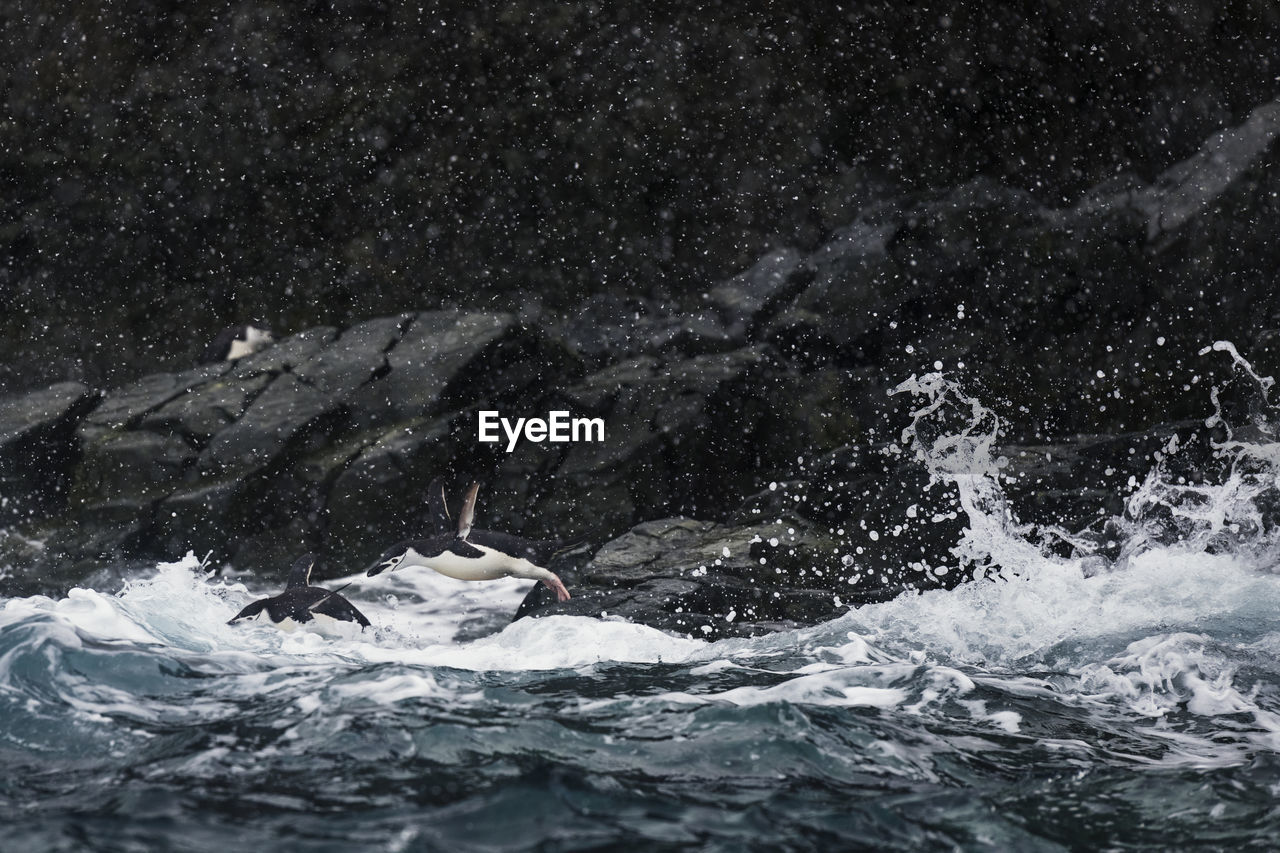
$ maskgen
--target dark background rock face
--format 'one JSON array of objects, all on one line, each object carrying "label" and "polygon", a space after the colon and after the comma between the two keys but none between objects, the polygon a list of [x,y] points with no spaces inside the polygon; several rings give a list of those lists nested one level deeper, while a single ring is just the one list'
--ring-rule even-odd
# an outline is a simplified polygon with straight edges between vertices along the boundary
[{"label": "dark background rock face", "polygon": [[[417,6],[366,2],[183,7],[16,0],[0,11],[5,50],[5,113],[0,120],[0,386],[14,391],[67,378],[107,385],[190,362],[214,329],[255,316],[286,331],[453,305],[518,311],[534,300],[562,311],[604,291],[697,310],[703,294],[776,247],[813,251],[875,202],[986,177],[1033,204],[1061,208],[1119,174],[1144,182],[1193,153],[1206,137],[1277,95],[1280,13],[1272,2],[1144,2],[1084,9],[1077,3],[980,3],[858,3],[815,13],[812,4],[779,2],[751,12],[732,4],[467,2]],[[1072,242],[1082,264],[1107,279],[1108,239],[1077,234]],[[1008,310],[1035,310],[1040,298],[1036,245]],[[1085,274],[1072,325],[1112,298]],[[933,222],[893,244],[899,255],[937,231]],[[884,301],[911,307],[932,281]],[[1114,282],[1142,290],[1166,279],[1158,267],[1141,283]],[[1005,233],[1019,223],[999,213],[988,227]]]},{"label": "dark background rock face", "polygon": [[[967,524],[955,494],[896,446],[913,403],[888,393],[906,377],[941,368],[999,415],[1011,518],[1040,525],[1043,548],[1113,557],[1119,497],[1175,434],[1197,449],[1180,462],[1192,478],[1212,473],[1203,424],[1215,385],[1223,408],[1256,415],[1250,391],[1229,388],[1230,359],[1197,354],[1215,340],[1232,340],[1264,376],[1279,371],[1280,13],[1268,2],[1151,4],[1102,10],[1048,3],[1028,17],[1022,4],[866,4],[813,17],[809,3],[749,13],[719,4],[469,4],[422,13],[402,4],[257,5],[251,9],[67,6],[19,0],[0,11],[8,46],[0,169],[0,567],[5,593],[56,592],[110,566],[143,565],[193,549],[246,570],[275,571],[302,550],[324,551],[334,573],[357,569],[392,541],[427,530],[425,484],[482,482],[480,524],[529,536],[586,540],[557,563],[576,597],[561,605],[535,589],[522,613],[610,613],[697,635],[744,634],[828,618],[846,605],[964,581],[952,549]],[[522,418],[560,410],[605,421],[603,444],[479,444],[475,419],[483,408]],[[281,342],[236,364],[191,365],[219,328],[254,318],[273,326]]]}]

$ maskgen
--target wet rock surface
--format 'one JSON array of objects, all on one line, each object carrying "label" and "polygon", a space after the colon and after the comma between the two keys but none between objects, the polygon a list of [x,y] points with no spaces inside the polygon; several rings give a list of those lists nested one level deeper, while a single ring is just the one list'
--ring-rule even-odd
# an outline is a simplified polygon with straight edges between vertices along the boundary
[{"label": "wet rock surface", "polygon": [[80,421],[94,406],[100,394],[79,383],[65,382],[20,396],[0,399],[0,525],[55,511],[65,503],[71,477],[80,458],[80,447],[75,431]]},{"label": "wet rock surface", "polygon": [[[695,637],[713,639],[728,636],[750,636],[831,619],[855,604],[883,600],[922,584],[905,577],[883,585],[874,574],[857,571],[841,536],[820,532],[812,525],[794,518],[758,524],[718,524],[682,518],[644,522],[600,548],[585,564],[575,568],[570,558],[559,570],[573,597],[560,603],[545,586],[534,587],[521,605],[515,618],[561,614],[620,618]],[[924,588],[936,586],[931,579],[924,579]]]}]

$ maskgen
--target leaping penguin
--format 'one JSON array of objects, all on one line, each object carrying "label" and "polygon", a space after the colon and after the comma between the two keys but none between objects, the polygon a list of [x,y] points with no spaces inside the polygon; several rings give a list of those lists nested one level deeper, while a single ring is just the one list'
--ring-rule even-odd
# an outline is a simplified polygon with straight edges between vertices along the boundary
[{"label": "leaping penguin", "polygon": [[223,329],[204,350],[199,359],[199,364],[208,364],[223,361],[232,361],[255,353],[274,343],[275,339],[273,334],[269,329],[248,325],[235,325]]},{"label": "leaping penguin", "polygon": [[290,571],[285,590],[280,595],[255,601],[247,606],[227,623],[233,625],[245,622],[265,622],[290,633],[303,625],[323,631],[332,630],[338,622],[358,623],[362,628],[369,627],[370,621],[346,599],[337,592],[310,585],[310,574],[316,562],[315,554],[306,554],[295,561]]},{"label": "leaping penguin", "polygon": [[[491,580],[507,576],[538,580],[556,592],[558,602],[568,600],[570,595],[558,575],[530,561],[543,544],[507,534],[473,529],[474,511],[479,484],[472,484],[465,497],[455,532],[445,532],[426,538],[403,541],[386,550],[367,570],[368,576],[402,568],[427,568],[451,578],[469,581]],[[437,481],[432,481],[430,498],[434,516],[448,521],[448,515],[441,486],[437,505]]]}]

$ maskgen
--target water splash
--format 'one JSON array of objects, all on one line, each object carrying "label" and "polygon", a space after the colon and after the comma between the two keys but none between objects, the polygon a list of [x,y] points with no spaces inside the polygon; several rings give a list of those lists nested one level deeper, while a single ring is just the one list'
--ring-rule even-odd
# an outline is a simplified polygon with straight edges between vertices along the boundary
[{"label": "water splash", "polygon": [[1035,526],[1016,523],[998,477],[1007,460],[995,454],[995,447],[1002,434],[1002,424],[997,414],[961,390],[958,383],[937,372],[908,378],[890,391],[891,395],[907,393],[924,399],[924,405],[910,413],[911,423],[902,431],[902,442],[928,471],[931,482],[953,486],[969,522],[952,551],[963,571],[975,578],[1004,576],[1041,563],[1047,558],[1042,548],[1030,540]]},{"label": "water splash", "polygon": [[[1244,401],[1238,411],[1229,413],[1223,401],[1224,386],[1214,385],[1209,394],[1215,413],[1205,420],[1206,432],[1183,441],[1172,440],[1138,488],[1127,499],[1123,517],[1115,522],[1127,537],[1118,562],[1119,566],[1150,548],[1170,548],[1193,553],[1232,553],[1258,567],[1275,566],[1280,538],[1276,523],[1280,502],[1280,443],[1277,439],[1280,411],[1268,399],[1275,379],[1261,376],[1230,342],[1219,341],[1201,350],[1199,354],[1226,353],[1232,358],[1234,396]],[[1213,429],[1219,429],[1225,438],[1212,437]]]},{"label": "water splash", "polygon": [[[1280,413],[1267,402],[1272,379],[1261,376],[1231,344],[1221,341],[1203,352],[1229,354],[1236,380],[1247,386],[1233,389],[1236,398],[1251,401],[1247,414],[1227,412],[1217,387],[1209,395],[1215,411],[1204,429],[1171,438],[1140,485],[1127,497],[1123,515],[1109,520],[1109,532],[1120,539],[1120,548],[1107,557],[1085,534],[1058,537],[1077,545],[1071,556],[1057,556],[1036,541],[1042,530],[1016,522],[1000,482],[1000,418],[939,373],[911,378],[893,390],[922,398],[901,439],[934,480],[956,489],[969,523],[955,554],[974,568],[975,583],[854,609],[841,623],[887,653],[995,672],[1025,673],[1039,669],[1056,672],[1049,685],[1056,692],[1127,709],[1140,717],[1250,717],[1237,743],[1219,733],[1224,752],[1194,738],[1178,746],[1186,762],[1236,761],[1256,748],[1280,749],[1275,704],[1259,700],[1259,684],[1274,682],[1274,666],[1242,675],[1235,661],[1252,654],[1240,637],[1257,637],[1280,604],[1275,515],[1280,505],[1280,446],[1275,439]],[[1225,438],[1211,436],[1209,429],[1218,427]],[[1233,636],[1231,643],[1211,638]]]}]

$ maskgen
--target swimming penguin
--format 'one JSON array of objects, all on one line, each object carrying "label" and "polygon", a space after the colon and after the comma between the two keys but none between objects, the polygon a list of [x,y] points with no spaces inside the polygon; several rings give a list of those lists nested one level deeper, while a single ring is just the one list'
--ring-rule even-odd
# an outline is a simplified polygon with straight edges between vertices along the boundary
[{"label": "swimming penguin", "polygon": [[[554,591],[558,601],[568,600],[570,595],[560,578],[552,572],[532,562],[547,544],[507,534],[473,529],[474,511],[479,484],[473,484],[466,494],[455,532],[446,532],[425,538],[402,541],[386,550],[366,571],[369,576],[402,568],[427,568],[449,577],[470,581],[491,580],[507,576],[539,580]],[[434,517],[449,519],[439,481],[432,482],[430,499]]]},{"label": "swimming penguin", "polygon": [[205,349],[199,359],[199,364],[208,364],[223,361],[232,361],[255,353],[274,343],[275,339],[273,334],[269,329],[243,324],[228,327],[221,331]]},{"label": "swimming penguin", "polygon": [[309,585],[310,575],[316,561],[315,554],[306,554],[298,559],[291,568],[285,590],[280,595],[255,601],[247,606],[227,623],[232,625],[247,622],[263,622],[290,632],[302,625],[322,631],[332,631],[339,622],[358,623],[362,628],[370,626],[370,621],[346,599],[336,592]]}]

